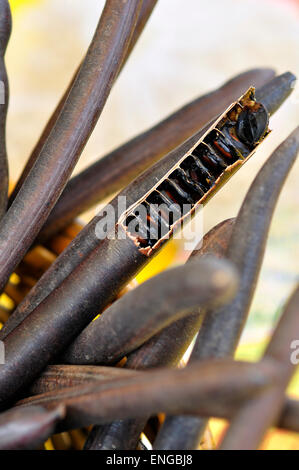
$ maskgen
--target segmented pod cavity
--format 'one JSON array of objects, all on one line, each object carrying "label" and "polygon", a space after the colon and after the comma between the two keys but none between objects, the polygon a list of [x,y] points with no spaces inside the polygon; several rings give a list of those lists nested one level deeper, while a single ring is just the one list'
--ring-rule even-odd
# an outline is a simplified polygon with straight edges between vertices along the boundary
[{"label": "segmented pod cavity", "polygon": [[222,180],[226,179],[232,173],[250,157],[269,132],[269,114],[264,106],[255,100],[255,88],[250,88],[239,100],[231,105],[214,123],[193,147],[182,158],[146,195],[127,210],[120,218],[119,223],[134,242],[142,253],[148,256],[167,239],[172,235],[176,227],[187,217],[193,214],[196,208],[215,192]]}]

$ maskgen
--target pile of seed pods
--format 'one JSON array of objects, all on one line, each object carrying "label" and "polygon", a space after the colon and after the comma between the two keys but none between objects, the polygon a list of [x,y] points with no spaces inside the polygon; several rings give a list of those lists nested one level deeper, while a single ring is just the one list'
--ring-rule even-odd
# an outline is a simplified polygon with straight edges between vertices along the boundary
[{"label": "pile of seed pods", "polygon": [[[111,89],[155,7],[157,0],[107,0],[92,41],[68,88],[48,122],[9,198],[5,132],[8,96],[8,81],[5,66],[5,53],[11,30],[11,19],[8,0],[0,0],[0,79],[5,84],[6,104],[0,106],[0,288],[11,300],[11,308],[0,306],[0,345],[5,359],[0,366],[0,449],[43,449],[47,440],[54,449],[142,450],[147,449],[183,450],[211,448],[210,417],[226,418],[229,426],[219,447],[223,449],[257,449],[269,427],[275,426],[299,433],[299,401],[287,397],[286,389],[295,369],[290,360],[290,344],[299,334],[299,286],[291,293],[262,359],[256,364],[236,361],[233,357],[249,313],[265,250],[270,225],[278,198],[299,151],[299,128],[290,131],[290,135],[273,153],[256,176],[235,219],[225,220],[208,232],[185,264],[165,271],[136,287],[135,276],[159,252],[163,250],[183,220],[193,217],[198,206],[206,205],[213,196],[255,152],[270,132],[271,118],[292,92],[296,78],[289,71],[277,77],[272,69],[252,69],[232,78],[218,89],[191,102],[153,127],[113,151],[70,180],[71,173],[103,109]],[[97,234],[108,212],[105,208],[84,227],[74,218],[108,197],[117,215],[103,240]],[[193,348],[188,362],[183,368],[181,360],[191,344]],[[119,196],[126,197],[126,208],[119,208]]]}]

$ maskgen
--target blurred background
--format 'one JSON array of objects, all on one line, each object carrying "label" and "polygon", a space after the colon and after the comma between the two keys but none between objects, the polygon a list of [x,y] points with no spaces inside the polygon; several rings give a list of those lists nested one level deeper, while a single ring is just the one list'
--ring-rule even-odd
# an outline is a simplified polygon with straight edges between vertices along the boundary
[{"label": "blurred background", "polygon": [[[157,122],[189,101],[217,87],[232,76],[247,69],[257,67],[274,67],[278,74],[290,70],[299,77],[299,0],[160,0],[127,65],[115,85],[96,128],[75,170],[75,174],[106,153]],[[11,185],[16,181],[49,116],[62,95],[87,48],[104,4],[104,0],[10,0],[13,14],[13,31],[6,57],[10,84],[10,100],[8,122],[8,145]],[[275,213],[262,271],[249,320],[238,351],[238,358],[254,360],[259,358],[278,317],[282,306],[298,278],[299,240],[299,219],[298,215],[299,195],[299,161],[289,176]],[[255,155],[214,198],[203,211],[204,232],[222,220],[235,216],[253,178],[271,152],[299,123],[299,85],[292,96],[271,121],[272,133],[260,150]],[[181,261],[185,256],[180,241],[174,241],[137,278],[141,281],[170,265]],[[299,449],[299,436],[290,433],[273,431],[268,434],[263,447],[270,449]],[[299,395],[299,380],[296,376],[290,387],[290,393]],[[223,424],[214,420],[211,426],[216,435],[222,431]],[[94,210],[82,216],[86,222],[94,214]]]}]

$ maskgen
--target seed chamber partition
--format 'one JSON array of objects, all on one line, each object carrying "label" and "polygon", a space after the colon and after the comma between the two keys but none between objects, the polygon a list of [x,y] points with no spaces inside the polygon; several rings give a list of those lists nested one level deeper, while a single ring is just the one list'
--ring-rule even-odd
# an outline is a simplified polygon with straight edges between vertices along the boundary
[{"label": "seed chamber partition", "polygon": [[119,222],[129,236],[139,248],[142,253],[148,256],[167,239],[172,236],[175,229],[185,219],[193,215],[197,207],[205,201],[227,177],[252,156],[258,146],[269,133],[269,115],[265,107],[255,99],[255,90],[252,86],[239,100],[231,105],[215,122],[190,150],[153,188],[150,192],[128,209],[126,213],[121,216]]}]

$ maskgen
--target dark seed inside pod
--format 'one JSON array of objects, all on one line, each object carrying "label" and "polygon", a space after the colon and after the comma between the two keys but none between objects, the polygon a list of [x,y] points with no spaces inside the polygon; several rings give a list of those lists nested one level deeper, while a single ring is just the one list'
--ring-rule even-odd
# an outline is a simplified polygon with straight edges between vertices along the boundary
[{"label": "dark seed inside pod", "polygon": [[176,182],[169,179],[165,179],[157,189],[159,190],[157,191],[166,191],[168,196],[170,197],[173,202],[179,204],[179,205],[182,211],[183,210],[185,204],[193,204],[194,202],[189,193],[179,186]]},{"label": "dark seed inside pod", "polygon": [[[145,247],[149,244],[148,241],[148,235],[146,229],[142,226],[134,215],[129,215],[126,219],[125,224],[128,228],[131,234],[135,234],[138,241],[141,247]],[[133,223],[133,228],[132,226]]]},{"label": "dark seed inside pod", "polygon": [[215,178],[211,175],[207,169],[195,155],[190,155],[181,163],[181,167],[188,175],[193,181],[197,183],[203,192],[204,194],[214,184]]},{"label": "dark seed inside pod", "polygon": [[[158,240],[163,241],[168,232],[178,226],[177,222],[192,211],[192,210],[216,184],[216,180],[230,167],[236,162],[241,161],[248,157],[255,147],[267,133],[269,114],[263,105],[254,101],[254,96],[248,101],[248,92],[243,101],[238,102],[230,110],[229,114],[225,114],[202,138],[197,147],[193,148],[171,173],[166,175],[156,188],[149,192],[126,219],[127,228],[131,233],[136,232],[135,237],[142,248],[154,248]],[[127,225],[132,222],[132,229]]]},{"label": "dark seed inside pod", "polygon": [[169,222],[166,221],[167,220],[169,221],[169,215],[168,217],[169,211],[166,215],[167,219],[166,220],[163,218],[164,214],[164,211],[159,208],[158,205],[153,204],[149,204],[151,205],[148,205],[148,211],[151,222],[155,223],[156,224],[159,236],[159,238],[162,237],[167,234],[170,228],[169,226]]},{"label": "dark seed inside pod", "polygon": [[159,239],[161,235],[161,218],[160,214],[155,211],[153,207],[151,211],[151,207],[145,200],[142,204],[142,205],[145,209],[147,214],[147,222],[146,220],[148,231],[149,229],[150,237],[153,239]]},{"label": "dark seed inside pod", "polygon": [[181,218],[181,209],[175,205],[174,201],[170,199],[170,198],[166,191],[160,191],[162,192],[154,191],[148,196],[146,200],[151,206],[151,209],[153,204],[159,206],[159,210],[161,214],[161,225],[163,225],[165,232],[166,228],[165,225],[169,226],[173,224],[177,220]]},{"label": "dark seed inside pod", "polygon": [[239,153],[241,157],[246,158],[250,153],[251,149],[240,140],[238,138],[235,133],[235,126],[236,125],[227,123],[221,129],[221,131],[225,136],[231,143]]},{"label": "dark seed inside pod", "polygon": [[236,125],[236,129],[237,135],[241,141],[250,146],[253,147],[258,143],[262,136],[266,133],[269,121],[269,115],[265,107],[261,104],[260,104],[254,108],[256,109],[244,108],[239,117]]},{"label": "dark seed inside pod", "polygon": [[134,211],[134,215],[138,223],[136,230],[140,236],[142,240],[146,240],[149,246],[153,246],[156,242],[158,238],[158,232],[150,222],[148,215],[147,208],[144,204],[140,204]]},{"label": "dark seed inside pod", "polygon": [[193,154],[200,159],[200,160],[212,175],[216,178],[223,172],[228,165],[226,164],[220,156],[216,155],[210,147],[206,143],[201,143],[197,148],[193,150]]},{"label": "dark seed inside pod", "polygon": [[[205,139],[208,144],[213,148],[214,152],[222,158],[228,163],[230,164],[236,161],[241,157],[240,153],[233,144],[230,138],[228,138],[225,134],[221,132],[217,129],[215,129]],[[225,128],[226,124],[221,130]]]},{"label": "dark seed inside pod", "polygon": [[[129,226],[130,233],[135,233],[143,239],[147,239],[148,234],[146,229],[142,223],[140,223],[140,220],[135,214],[130,216],[126,219],[126,223],[128,227]],[[129,225],[130,223],[130,227]]]},{"label": "dark seed inside pod", "polygon": [[174,180],[177,184],[187,192],[190,194],[190,199],[192,202],[192,204],[196,202],[204,195],[204,191],[201,186],[200,184],[199,184],[195,181],[189,178],[186,173],[182,168],[177,168],[169,177],[169,179]]}]

